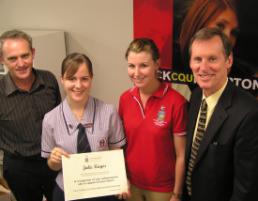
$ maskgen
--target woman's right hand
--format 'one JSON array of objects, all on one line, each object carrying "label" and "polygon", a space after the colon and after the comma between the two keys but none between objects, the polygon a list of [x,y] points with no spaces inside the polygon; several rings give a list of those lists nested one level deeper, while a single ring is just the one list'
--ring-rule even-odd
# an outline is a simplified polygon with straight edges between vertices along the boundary
[{"label": "woman's right hand", "polygon": [[53,148],[50,155],[48,159],[48,165],[52,170],[59,171],[62,167],[62,156],[69,157],[69,154],[61,148],[57,147],[56,147],[54,148]]}]

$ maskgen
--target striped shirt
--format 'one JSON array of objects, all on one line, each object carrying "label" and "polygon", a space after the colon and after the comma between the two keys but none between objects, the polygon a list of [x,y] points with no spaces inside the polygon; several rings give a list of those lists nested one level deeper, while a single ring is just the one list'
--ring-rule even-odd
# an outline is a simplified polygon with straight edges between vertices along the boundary
[{"label": "striped shirt", "polygon": [[[66,99],[58,106],[54,109],[45,115],[43,122],[42,139],[42,150],[41,155],[46,158],[49,157],[51,150],[55,147],[59,147],[63,149],[68,153],[72,154],[77,152],[77,139],[78,131],[77,127],[79,123],[85,126],[87,135],[90,145],[92,151],[102,151],[122,147],[126,142],[121,121],[115,107],[111,105],[105,103],[93,97],[89,97],[88,102],[85,108],[84,114],[82,120],[79,122],[75,117],[70,108]],[[62,171],[60,171],[56,179],[57,183],[62,190],[63,188],[63,180]]]},{"label": "striped shirt", "polygon": [[23,91],[16,87],[9,74],[6,74],[0,81],[0,149],[4,150],[4,151],[14,155],[27,157],[40,154],[41,148],[41,143],[42,121],[45,114],[59,104],[61,100],[58,84],[53,74],[47,71],[33,69],[33,73],[35,74],[35,80],[30,90],[28,91]]}]

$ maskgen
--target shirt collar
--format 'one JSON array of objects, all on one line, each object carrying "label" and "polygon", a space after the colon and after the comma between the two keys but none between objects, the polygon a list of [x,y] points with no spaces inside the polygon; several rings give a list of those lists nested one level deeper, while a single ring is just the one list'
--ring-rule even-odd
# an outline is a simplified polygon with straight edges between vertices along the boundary
[{"label": "shirt collar", "polygon": [[226,87],[226,86],[228,82],[228,78],[227,81],[225,83],[218,91],[206,98],[203,92],[203,98],[201,99],[206,99],[206,101],[209,109],[210,108],[214,108],[223,92]]},{"label": "shirt collar", "polygon": [[[164,82],[161,82],[161,84],[159,88],[152,94],[152,97],[161,98],[165,95],[168,90],[169,86],[169,84]],[[135,96],[135,97],[139,98],[139,88],[137,87],[133,87],[130,92],[133,95],[131,96]]]},{"label": "shirt collar", "polygon": [[64,116],[69,132],[69,134],[71,134],[75,132],[79,124],[81,123],[84,127],[89,128],[93,128],[93,121],[95,110],[94,112],[95,103],[94,98],[90,96],[84,110],[83,119],[82,117],[81,121],[78,121],[72,112],[70,107],[67,101],[67,99],[66,97],[62,104],[63,106],[63,112]]},{"label": "shirt collar", "polygon": [[5,92],[6,96],[8,96],[17,90],[18,90],[18,89],[12,80],[10,75],[9,72],[4,76]]},{"label": "shirt collar", "polygon": [[[6,96],[8,96],[15,92],[16,91],[21,91],[15,84],[12,79],[9,71],[4,77],[5,88],[5,92]],[[45,85],[45,83],[42,77],[37,72],[34,68],[32,68],[32,72],[35,76],[35,80],[33,84],[32,85],[31,92],[34,91],[40,87],[40,86]]]}]

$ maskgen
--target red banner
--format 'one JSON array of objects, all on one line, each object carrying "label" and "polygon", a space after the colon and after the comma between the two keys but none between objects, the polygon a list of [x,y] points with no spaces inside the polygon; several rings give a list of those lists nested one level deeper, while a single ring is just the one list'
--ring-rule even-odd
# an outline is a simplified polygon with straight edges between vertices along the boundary
[{"label": "red banner", "polygon": [[134,0],[134,38],[145,37],[152,38],[160,50],[161,56],[161,68],[171,69],[172,65],[172,47],[173,29],[172,31],[173,25],[173,0],[159,1],[161,0]]}]

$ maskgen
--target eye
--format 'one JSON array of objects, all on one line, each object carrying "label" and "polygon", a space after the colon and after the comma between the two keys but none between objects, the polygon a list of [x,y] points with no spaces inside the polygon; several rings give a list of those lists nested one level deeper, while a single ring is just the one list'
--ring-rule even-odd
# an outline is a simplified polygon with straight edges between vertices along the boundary
[{"label": "eye", "polygon": [[202,58],[200,57],[194,57],[193,60],[195,63],[200,63],[202,60]]},{"label": "eye", "polygon": [[17,57],[10,57],[6,59],[10,62],[15,62],[17,59]]},{"label": "eye", "polygon": [[140,66],[142,68],[148,67],[149,65],[145,63],[141,63]]},{"label": "eye", "polygon": [[217,28],[219,28],[222,32],[225,28],[225,24],[221,22],[220,22],[216,24]]},{"label": "eye", "polygon": [[66,80],[73,81],[77,80],[76,79],[76,77],[72,77],[74,76],[70,77],[66,77]]},{"label": "eye", "polygon": [[21,55],[21,58],[24,59],[28,59],[30,56],[30,54],[28,53]]},{"label": "eye", "polygon": [[130,64],[128,64],[128,68],[134,68],[135,66],[136,65]]},{"label": "eye", "polygon": [[209,61],[213,63],[214,62],[216,62],[217,58],[215,57],[211,57],[210,56]]},{"label": "eye", "polygon": [[81,81],[86,81],[90,80],[90,77],[89,76],[86,76],[81,78],[83,80]]}]

